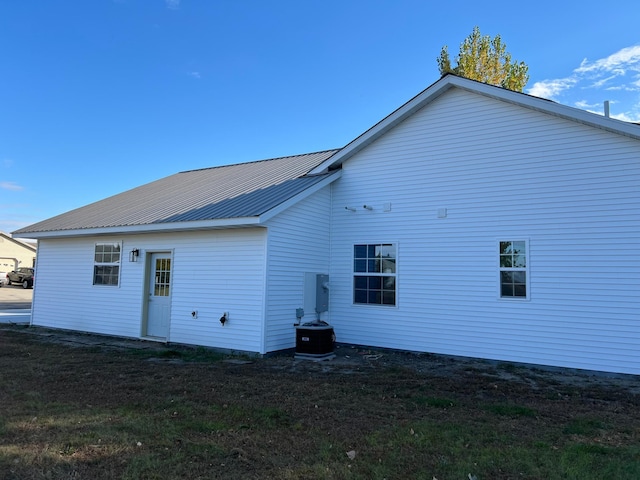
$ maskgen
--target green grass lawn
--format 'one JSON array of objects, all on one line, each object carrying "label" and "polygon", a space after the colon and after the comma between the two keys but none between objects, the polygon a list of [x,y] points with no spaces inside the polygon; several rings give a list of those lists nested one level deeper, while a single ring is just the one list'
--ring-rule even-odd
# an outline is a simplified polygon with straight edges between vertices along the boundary
[{"label": "green grass lawn", "polygon": [[0,479],[401,479],[450,480],[529,479],[640,479],[640,399],[633,392],[607,384],[569,385],[537,373],[534,382],[526,381],[532,370],[510,367],[504,376],[499,366],[479,371],[461,369],[443,377],[401,364],[346,370],[280,358],[231,363],[205,349],[170,348],[150,351],[65,346],[42,341],[16,328],[0,328]]}]

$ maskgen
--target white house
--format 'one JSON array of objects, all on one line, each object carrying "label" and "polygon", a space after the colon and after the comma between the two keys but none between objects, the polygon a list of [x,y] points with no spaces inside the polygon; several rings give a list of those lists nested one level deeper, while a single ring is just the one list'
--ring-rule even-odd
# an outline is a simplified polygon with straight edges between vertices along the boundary
[{"label": "white house", "polygon": [[[448,74],[340,150],[179,173],[22,229],[13,235],[39,239],[38,284],[34,292],[33,325],[265,353],[294,348],[296,308],[305,307],[306,319],[314,317],[306,283],[317,273],[329,274],[330,296],[328,312],[318,314],[334,326],[338,342],[640,375],[640,127]],[[85,273],[61,284],[57,276],[62,269]]]}]

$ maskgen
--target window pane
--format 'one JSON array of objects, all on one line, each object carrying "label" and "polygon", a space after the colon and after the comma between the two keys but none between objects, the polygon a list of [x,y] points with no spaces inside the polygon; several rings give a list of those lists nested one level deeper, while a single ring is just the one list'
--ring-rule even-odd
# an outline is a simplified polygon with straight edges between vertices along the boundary
[{"label": "window pane", "polygon": [[367,271],[370,272],[380,272],[378,260],[373,259],[369,259],[371,260],[368,260],[368,264]]},{"label": "window pane", "polygon": [[94,278],[93,285],[118,285],[119,266],[103,266],[95,265],[94,268]]},{"label": "window pane", "polygon": [[526,273],[523,271],[513,271],[512,274],[513,283],[525,284],[526,282]]},{"label": "window pane", "polygon": [[513,267],[520,268],[525,268],[526,266],[526,256],[524,255],[514,255],[513,258]]},{"label": "window pane", "polygon": [[511,254],[512,252],[512,246],[511,242],[500,242],[500,253],[503,254]]},{"label": "window pane", "polygon": [[510,297],[514,296],[513,284],[502,284],[501,287],[501,296],[506,297]]},{"label": "window pane", "polygon": [[396,304],[395,299],[395,291],[384,291],[383,294],[382,303],[385,305],[394,305]]},{"label": "window pane", "polygon": [[381,304],[381,292],[379,291],[369,291],[368,294],[368,303],[371,304]]},{"label": "window pane", "polygon": [[394,258],[396,257],[395,250],[395,245],[391,244],[382,244],[380,248],[380,253],[383,258]]},{"label": "window pane", "polygon": [[382,262],[382,272],[385,273],[396,273],[396,263],[395,259],[383,259]]},{"label": "window pane", "polygon": [[526,243],[523,241],[516,241],[512,243],[513,247],[513,253],[516,254],[525,254],[525,247]]},{"label": "window pane", "polygon": [[387,276],[383,277],[382,276],[383,282],[383,288],[387,290],[391,289],[395,290],[396,286],[396,277]]},{"label": "window pane", "polygon": [[170,259],[156,259],[155,268],[155,275],[154,296],[169,296],[170,272]]},{"label": "window pane", "polygon": [[118,285],[119,269],[118,265],[107,265],[110,264],[118,264],[120,261],[120,245],[111,243],[100,243],[94,245],[94,266],[93,285]]},{"label": "window pane", "polygon": [[526,285],[523,285],[518,284],[514,285],[514,293],[513,295],[517,297],[526,297]]},{"label": "window pane", "polygon": [[365,290],[361,290],[358,289],[354,290],[354,303],[366,304],[367,302],[367,291]]},{"label": "window pane", "polygon": [[369,277],[369,289],[373,289],[380,290],[382,287],[382,278],[380,277],[375,276],[373,277]]},{"label": "window pane", "polygon": [[527,297],[527,241],[507,241],[505,242],[500,242],[500,255],[499,259],[500,273],[500,286],[501,296],[506,297]]},{"label": "window pane", "polygon": [[[396,246],[392,244],[369,244],[365,245],[354,245],[354,272],[360,275],[354,275],[354,303],[372,304],[379,305],[395,305],[396,287],[395,279],[396,267]],[[382,272],[388,274],[383,276]]]}]

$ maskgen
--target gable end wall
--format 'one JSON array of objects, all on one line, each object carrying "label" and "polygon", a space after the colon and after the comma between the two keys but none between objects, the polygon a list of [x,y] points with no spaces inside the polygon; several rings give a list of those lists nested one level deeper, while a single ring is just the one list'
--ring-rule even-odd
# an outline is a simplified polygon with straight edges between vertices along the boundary
[{"label": "gable end wall", "polygon": [[[333,185],[331,272],[331,317],[340,341],[419,351],[639,374],[640,366],[640,142],[594,128],[460,90],[454,88],[344,163],[342,178]],[[352,303],[352,261],[353,243],[398,242],[398,302],[396,307],[357,306]],[[498,240],[529,240],[530,300],[500,300],[498,286]],[[438,210],[446,209],[446,218],[438,218]],[[371,212],[361,208],[365,203],[375,207]],[[345,210],[345,206],[357,207],[355,213]],[[392,211],[384,212],[384,204],[390,204]]]}]

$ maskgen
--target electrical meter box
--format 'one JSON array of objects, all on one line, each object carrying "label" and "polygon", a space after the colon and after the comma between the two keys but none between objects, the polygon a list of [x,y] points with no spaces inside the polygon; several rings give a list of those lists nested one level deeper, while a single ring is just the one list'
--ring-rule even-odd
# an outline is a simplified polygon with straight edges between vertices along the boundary
[{"label": "electrical meter box", "polygon": [[304,295],[303,308],[305,312],[309,312],[322,313],[328,311],[329,293],[329,275],[308,272],[304,274]]},{"label": "electrical meter box", "polygon": [[325,274],[316,274],[316,303],[315,312],[320,313],[328,311],[329,293],[329,276]]}]

